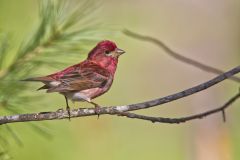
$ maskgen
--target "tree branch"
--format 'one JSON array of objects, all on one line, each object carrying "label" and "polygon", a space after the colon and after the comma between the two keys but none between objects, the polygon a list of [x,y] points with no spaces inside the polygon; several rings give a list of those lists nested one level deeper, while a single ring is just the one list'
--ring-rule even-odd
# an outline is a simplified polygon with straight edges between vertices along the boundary
[{"label": "tree branch", "polygon": [[[174,51],[166,45],[166,44],[159,40],[150,36],[148,36],[142,35],[132,31],[126,29],[122,31],[124,32],[123,33],[130,37],[144,41],[147,41],[152,43],[155,44],[161,48],[170,56],[178,60],[195,67],[207,72],[213,73],[218,75],[223,73],[225,72],[221,70],[208,65],[202,63],[184,56],[179,53],[178,53]],[[230,78],[230,79],[236,82],[240,83],[240,78],[235,76],[234,76]]]},{"label": "tree branch", "polygon": [[[168,96],[148,101],[140,103],[121,106],[106,107],[102,107],[99,111],[99,113],[95,113],[95,111],[93,108],[85,109],[80,108],[71,110],[71,118],[77,117],[90,116],[100,114],[98,115],[109,114],[118,114],[124,112],[132,111],[137,110],[144,109],[171,102],[178,99],[186,97],[206,89],[221,82],[222,81],[229,78],[234,75],[240,72],[240,66],[237,66],[229,71],[222,74],[206,82],[185,90]],[[18,122],[35,121],[51,120],[58,119],[64,119],[68,118],[68,112],[63,110],[59,110],[55,112],[44,112],[38,113],[24,114],[14,115],[4,116],[0,117],[0,125],[3,124]]]},{"label": "tree branch", "polygon": [[239,98],[240,98],[240,92],[226,102],[224,105],[218,108],[207,111],[202,113],[189,116],[185,117],[177,118],[171,118],[157,117],[153,117],[142,115],[136,114],[134,113],[124,112],[117,114],[120,116],[124,116],[129,118],[145,120],[150,121],[154,123],[157,122],[162,123],[177,124],[182,123],[193,120],[197,119],[201,119],[210,115],[220,112],[222,112],[223,116],[223,120],[225,123],[226,119],[225,114],[225,109],[226,109]]}]

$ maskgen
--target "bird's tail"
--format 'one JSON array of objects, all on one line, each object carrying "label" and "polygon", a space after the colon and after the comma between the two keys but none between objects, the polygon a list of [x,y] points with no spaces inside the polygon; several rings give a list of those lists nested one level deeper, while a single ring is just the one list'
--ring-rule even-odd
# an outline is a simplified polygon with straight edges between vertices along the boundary
[{"label": "bird's tail", "polygon": [[33,78],[29,78],[21,80],[22,81],[32,81],[35,82],[33,81],[40,82],[49,82],[53,80],[52,78],[48,77],[31,77]]},{"label": "bird's tail", "polygon": [[29,78],[23,79],[20,81],[41,81],[37,78],[39,77],[32,77],[34,78]]},{"label": "bird's tail", "polygon": [[49,86],[47,85],[49,81],[50,83],[51,79],[48,77],[32,77],[34,78],[29,78],[21,80],[22,81],[28,81],[37,82],[41,82],[45,84],[46,85],[44,85],[36,90],[49,89]]},{"label": "bird's tail", "polygon": [[40,90],[45,89],[49,89],[49,86],[47,85],[45,85],[37,89],[37,91]]}]

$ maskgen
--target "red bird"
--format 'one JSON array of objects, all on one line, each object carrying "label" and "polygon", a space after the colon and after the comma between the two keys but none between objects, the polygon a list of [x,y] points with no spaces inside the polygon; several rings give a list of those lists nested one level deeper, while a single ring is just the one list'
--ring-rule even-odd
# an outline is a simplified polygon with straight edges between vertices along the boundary
[{"label": "red bird", "polygon": [[126,52],[116,47],[115,43],[109,40],[105,40],[98,43],[96,47],[91,50],[88,55],[87,59],[79,63],[69,67],[61,71],[45,76],[41,77],[37,77],[25,79],[25,81],[38,81],[44,83],[44,86],[43,86],[37,90],[43,89],[47,89],[47,93],[55,92],[59,92],[60,94],[64,95],[66,102],[66,108],[68,112],[70,119],[70,108],[68,104],[68,99],[71,99],[73,101],[85,101],[90,103],[95,106],[95,112],[98,113],[100,106],[92,101],[92,99],[97,97],[103,94],[109,90],[112,84],[117,66],[119,56]]}]

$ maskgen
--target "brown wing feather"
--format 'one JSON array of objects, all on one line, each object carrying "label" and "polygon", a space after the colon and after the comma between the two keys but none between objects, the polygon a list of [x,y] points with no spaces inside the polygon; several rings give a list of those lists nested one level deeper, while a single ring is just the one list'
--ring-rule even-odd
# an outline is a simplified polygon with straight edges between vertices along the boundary
[{"label": "brown wing feather", "polygon": [[106,83],[110,74],[109,72],[100,66],[96,64],[91,64],[91,67],[88,66],[65,74],[58,80],[62,83],[59,86],[55,87],[53,87],[47,90],[48,94],[50,92],[64,92],[75,91],[79,91],[92,88],[103,87]]}]

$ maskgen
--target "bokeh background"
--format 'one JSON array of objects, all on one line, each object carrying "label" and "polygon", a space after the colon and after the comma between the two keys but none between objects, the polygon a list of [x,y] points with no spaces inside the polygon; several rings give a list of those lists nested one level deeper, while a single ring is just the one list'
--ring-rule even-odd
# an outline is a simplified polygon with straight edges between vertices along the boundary
[{"label": "bokeh background", "polygon": [[[129,104],[152,99],[174,93],[203,82],[215,76],[190,66],[171,58],[155,45],[133,39],[119,32],[125,28],[144,34],[156,37],[166,43],[169,47],[185,56],[192,58],[220,69],[227,70],[239,64],[240,34],[240,1],[236,0],[225,1],[221,0],[183,0],[179,1],[159,0],[120,0],[102,0],[100,9],[97,14],[93,14],[93,18],[106,24],[106,28],[114,28],[115,34],[107,34],[102,38],[114,40],[120,48],[124,49],[127,53],[121,57],[113,86],[109,92],[95,100],[104,106]],[[9,125],[17,134],[22,143],[21,145],[6,135],[8,142],[6,148],[10,156],[17,160],[26,160],[31,159],[44,160],[76,160],[80,159],[89,160],[95,159],[102,160],[143,160],[147,159],[184,160],[235,160],[240,159],[240,154],[239,101],[227,111],[227,122],[223,123],[220,114],[179,125],[151,123],[145,121],[128,119],[123,117],[109,116],[79,118],[74,119],[70,122],[66,120],[42,122],[34,122],[34,124],[41,124],[50,135],[45,135],[37,132],[28,127],[29,123],[17,123]],[[239,84],[227,80],[205,91],[177,101],[157,107],[138,112],[151,115],[167,117],[179,117],[199,112],[222,105],[229,98],[238,91]],[[18,48],[20,42],[24,40],[30,33],[38,14],[38,0],[0,0],[0,30],[11,34],[12,53]],[[38,97],[34,102],[30,101],[28,106],[17,106],[22,108],[26,107],[28,112],[55,110],[65,105],[63,97],[57,94],[46,94],[42,91],[36,93],[34,89],[41,84],[29,84],[34,88],[28,92]],[[68,65],[58,65],[58,68],[43,67],[28,75],[43,75],[62,69]],[[87,56],[86,51],[73,60],[72,64],[82,60]],[[96,44],[92,43],[87,49],[88,51]],[[78,103],[74,107],[87,105]],[[0,111],[5,110],[0,107]]]}]

